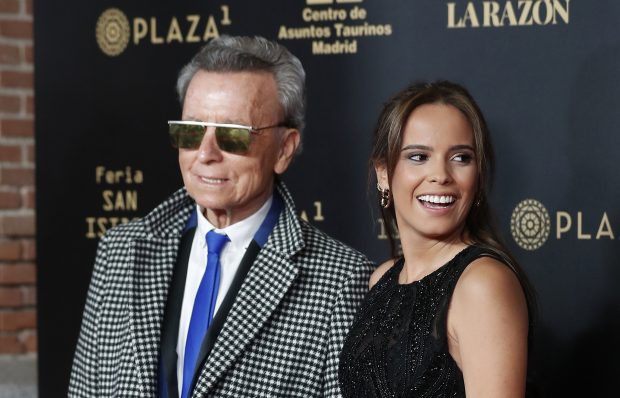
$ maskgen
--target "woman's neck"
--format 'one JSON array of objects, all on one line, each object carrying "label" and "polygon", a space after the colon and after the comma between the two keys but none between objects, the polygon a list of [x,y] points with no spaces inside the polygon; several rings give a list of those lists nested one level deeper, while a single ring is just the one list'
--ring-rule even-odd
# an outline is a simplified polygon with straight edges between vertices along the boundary
[{"label": "woman's neck", "polygon": [[457,254],[464,249],[467,245],[460,235],[449,239],[434,240],[425,237],[401,235],[401,242],[405,263],[399,277],[399,283],[410,283],[421,279],[427,275],[433,272],[449,261]]}]

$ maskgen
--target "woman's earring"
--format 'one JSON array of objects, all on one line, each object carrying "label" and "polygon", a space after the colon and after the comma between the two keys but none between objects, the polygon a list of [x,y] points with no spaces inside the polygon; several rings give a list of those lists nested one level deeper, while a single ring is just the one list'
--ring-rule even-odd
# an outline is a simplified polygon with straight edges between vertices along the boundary
[{"label": "woman's earring", "polygon": [[390,190],[381,188],[380,184],[378,182],[377,184],[377,189],[380,193],[380,205],[385,209],[389,207],[391,202],[390,197]]},{"label": "woman's earring", "polygon": [[474,206],[476,207],[480,207],[482,200],[482,194],[478,193],[476,194],[476,198],[474,202]]}]

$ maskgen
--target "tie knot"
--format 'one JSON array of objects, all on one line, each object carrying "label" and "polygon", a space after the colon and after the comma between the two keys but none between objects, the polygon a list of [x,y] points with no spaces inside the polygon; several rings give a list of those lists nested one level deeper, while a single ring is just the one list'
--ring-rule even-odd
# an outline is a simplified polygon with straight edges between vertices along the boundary
[{"label": "tie knot", "polygon": [[230,240],[226,234],[221,234],[214,231],[216,230],[210,230],[206,235],[206,240],[207,244],[208,252],[215,254],[219,256],[223,247]]}]

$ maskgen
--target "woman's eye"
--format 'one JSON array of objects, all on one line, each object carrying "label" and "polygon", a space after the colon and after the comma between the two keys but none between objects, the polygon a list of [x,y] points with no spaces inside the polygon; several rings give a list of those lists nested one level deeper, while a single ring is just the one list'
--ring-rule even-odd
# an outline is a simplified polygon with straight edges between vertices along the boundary
[{"label": "woman's eye", "polygon": [[452,160],[463,163],[470,163],[473,157],[471,156],[473,155],[462,153],[464,154],[457,154],[452,157]]},{"label": "woman's eye", "polygon": [[428,156],[424,154],[419,153],[415,153],[410,155],[409,154],[408,158],[413,161],[420,162],[427,160]]}]

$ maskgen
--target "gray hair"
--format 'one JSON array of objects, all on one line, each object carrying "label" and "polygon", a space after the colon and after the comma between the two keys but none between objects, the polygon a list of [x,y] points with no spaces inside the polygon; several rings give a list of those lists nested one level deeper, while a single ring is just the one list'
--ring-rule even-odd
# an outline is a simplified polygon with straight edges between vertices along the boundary
[{"label": "gray hair", "polygon": [[304,127],[305,107],[305,72],[299,59],[289,52],[284,46],[261,37],[235,37],[223,35],[207,43],[180,72],[177,82],[177,90],[182,108],[187,89],[191,80],[199,70],[219,72],[265,71],[272,74],[276,82],[280,104],[283,108],[286,126],[298,129],[301,133]]}]

